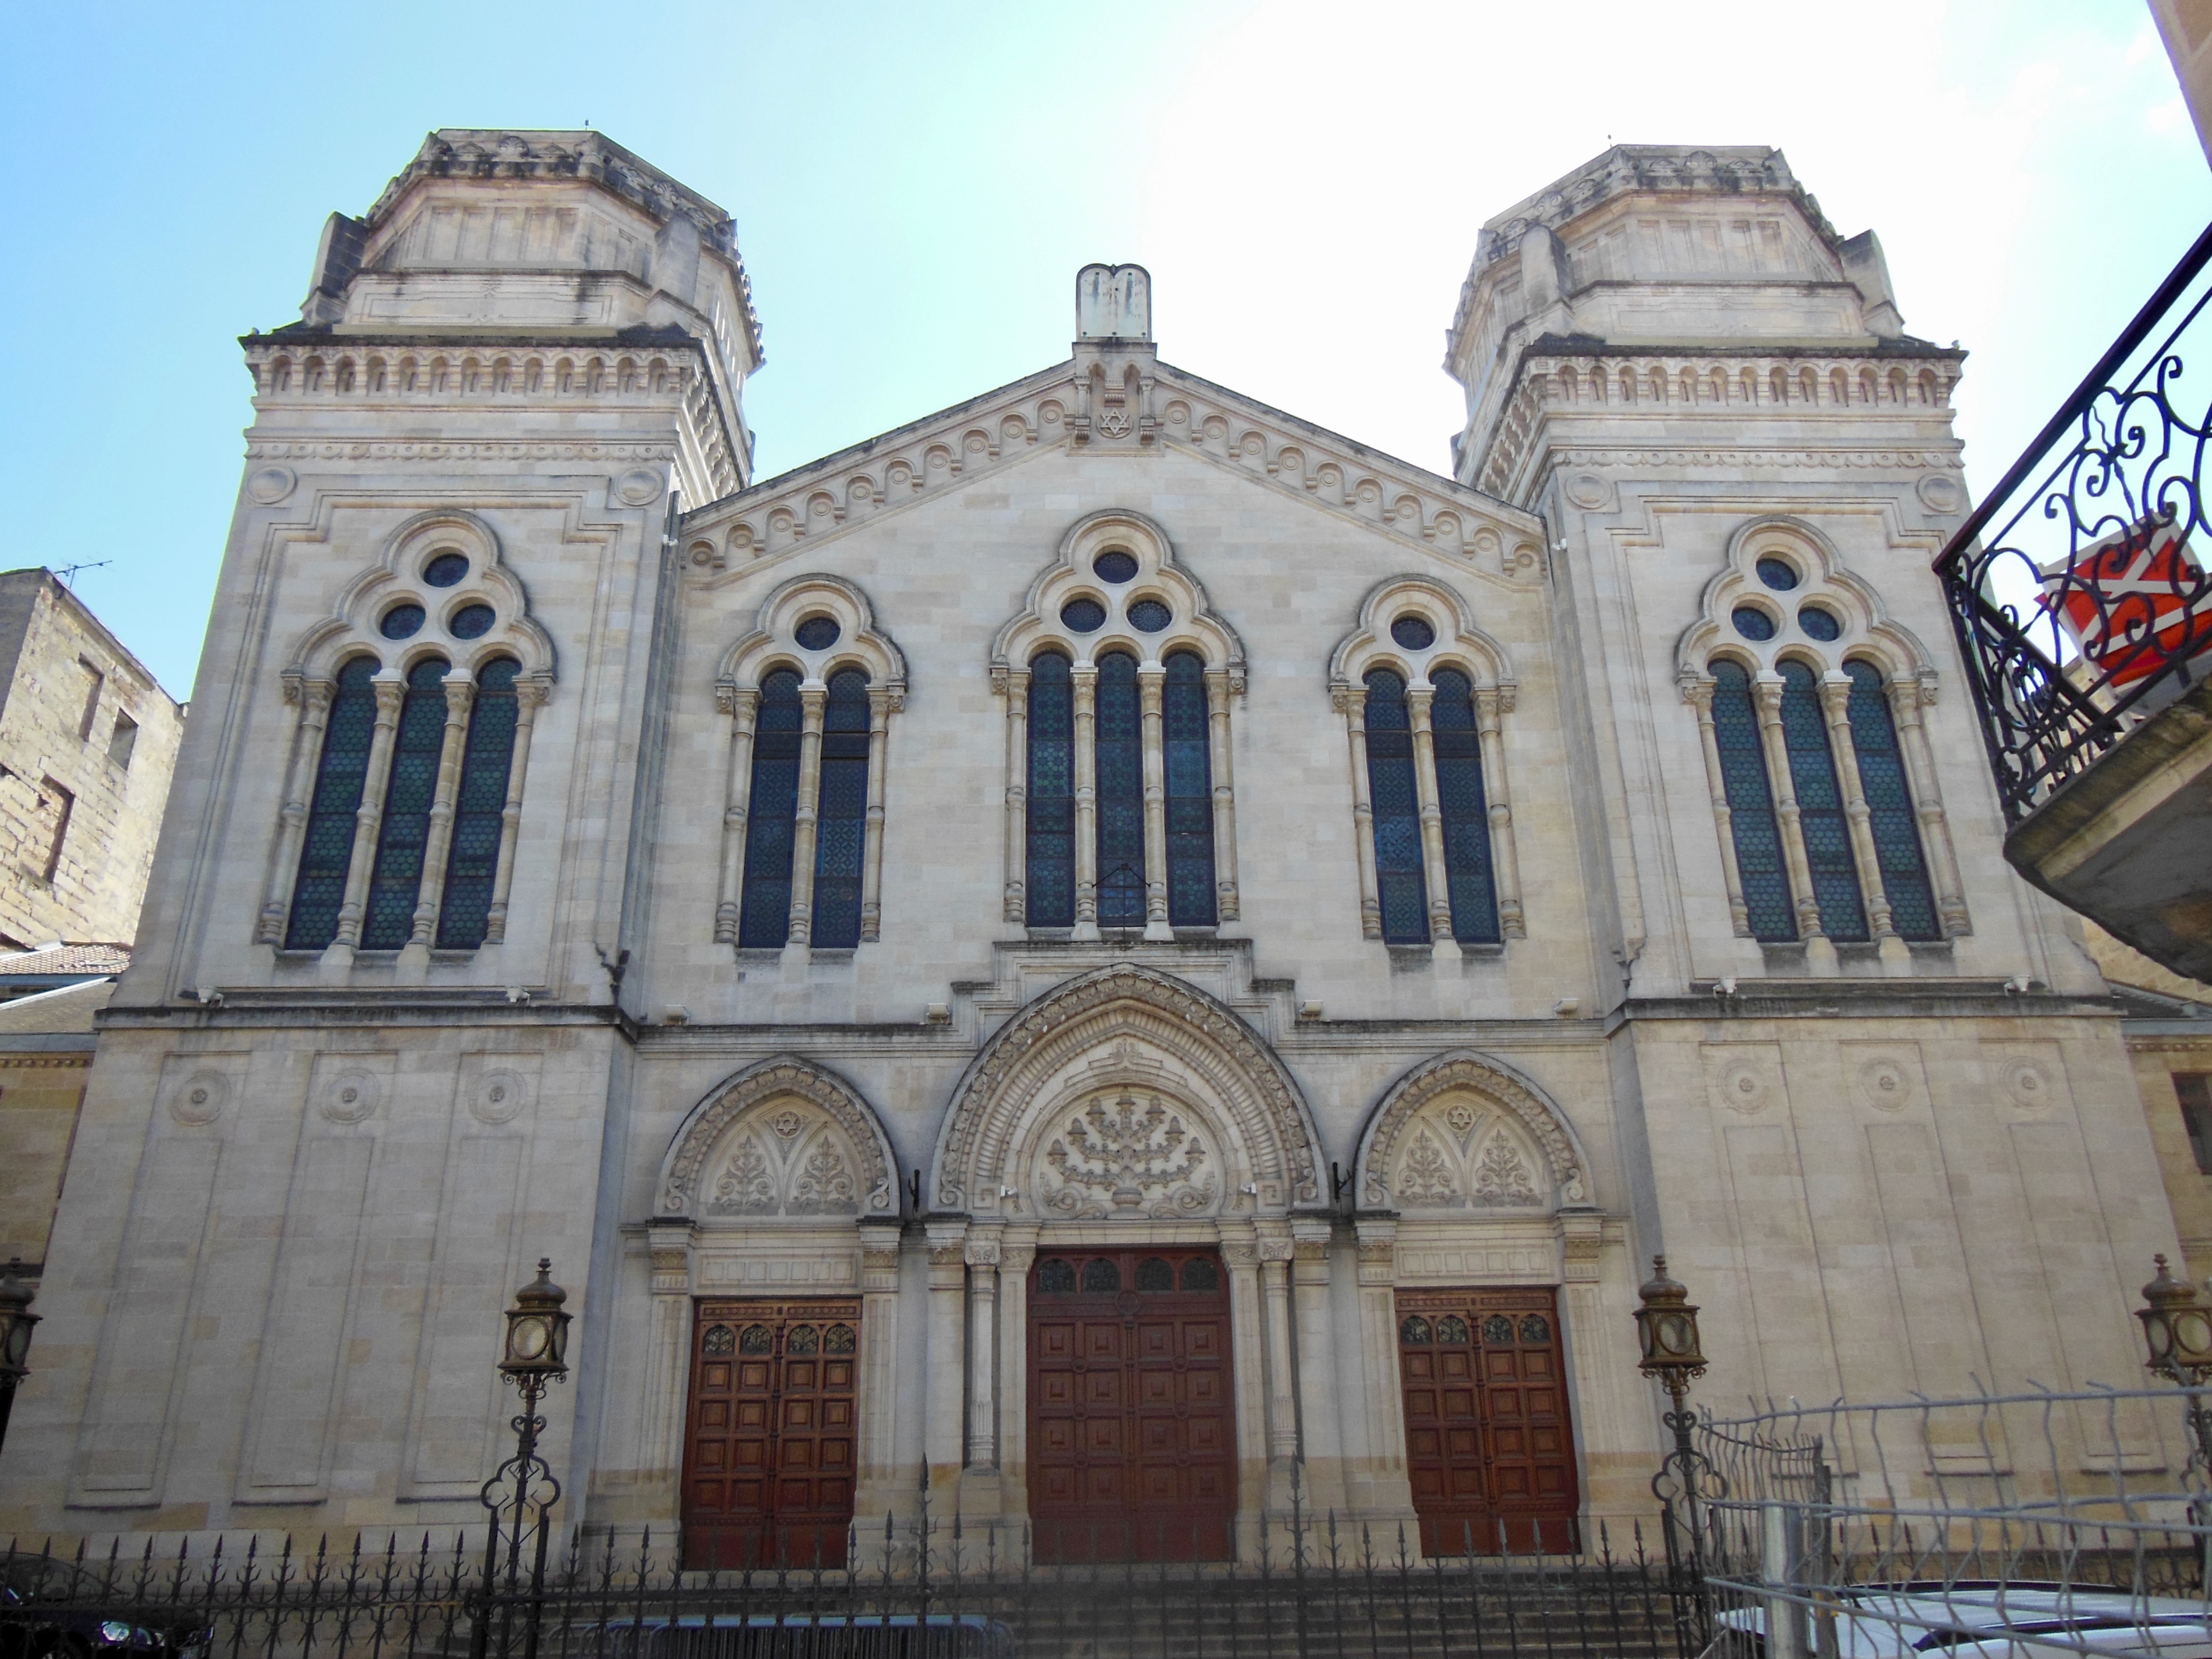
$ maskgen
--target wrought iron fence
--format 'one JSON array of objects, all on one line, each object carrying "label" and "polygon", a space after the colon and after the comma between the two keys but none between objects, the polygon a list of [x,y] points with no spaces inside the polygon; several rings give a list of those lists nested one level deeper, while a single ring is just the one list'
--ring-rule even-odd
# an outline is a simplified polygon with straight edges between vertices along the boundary
[{"label": "wrought iron fence", "polygon": [[2212,1552],[2212,1495],[2206,1484],[2206,1389],[2160,1389],[2009,1395],[1807,1408],[1796,1405],[1701,1424],[1695,1438],[1711,1479],[1696,1517],[1707,1626],[1722,1651],[1784,1659],[1945,1652],[1958,1659],[1999,1655],[2212,1651],[2208,1552]]},{"label": "wrought iron fence", "polygon": [[1039,1565],[1027,1529],[915,1516],[852,1530],[836,1566],[821,1552],[732,1570],[686,1571],[675,1537],[580,1535],[537,1583],[485,1587],[478,1543],[359,1540],[343,1548],[286,1539],[158,1552],[25,1550],[0,1554],[0,1576],[24,1598],[0,1610],[0,1652],[13,1626],[34,1654],[137,1649],[128,1659],[242,1659],[281,1655],[380,1659],[410,1655],[538,1659],[990,1659],[1063,1655],[1087,1659],[1462,1656],[1492,1659],[1683,1659],[1669,1595],[1687,1590],[1644,1552],[1639,1527],[1618,1547],[1604,1526],[1586,1553],[1420,1556],[1410,1531],[1296,1515],[1244,1539],[1235,1559],[1212,1562],[1101,1561],[1079,1566]]},{"label": "wrought iron fence", "polygon": [[2212,384],[2189,381],[2185,358],[2212,291],[2212,228],[2208,228],[2067,402],[1946,546],[1936,560],[2005,810],[2015,823],[2092,764],[2133,727],[2212,672],[2212,574],[2203,561],[2205,450],[2212,439]]}]

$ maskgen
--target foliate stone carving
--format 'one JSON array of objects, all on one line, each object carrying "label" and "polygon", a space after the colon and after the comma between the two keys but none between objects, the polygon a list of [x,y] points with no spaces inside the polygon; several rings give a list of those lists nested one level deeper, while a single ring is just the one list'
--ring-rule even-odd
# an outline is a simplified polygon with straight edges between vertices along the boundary
[{"label": "foliate stone carving", "polygon": [[1120,1216],[1170,1218],[1202,1214],[1212,1206],[1218,1193],[1205,1147],[1186,1127],[1181,1116],[1156,1097],[1122,1093],[1111,1101],[1095,1097],[1084,1110],[1070,1115],[1046,1152],[1042,1208],[1065,1218],[1095,1218]]},{"label": "foliate stone carving", "polygon": [[766,1156],[757,1141],[749,1136],[738,1145],[715,1182],[710,1210],[723,1212],[769,1212],[775,1209],[776,1194]]},{"label": "foliate stone carving", "polygon": [[[1357,1170],[1361,1205],[1381,1211],[1412,1200],[1401,1190],[1424,1136],[1429,1138],[1440,1159],[1470,1158],[1468,1175],[1462,1177],[1461,1192],[1474,1191],[1476,1203],[1583,1205],[1589,1202],[1583,1161],[1559,1113],[1524,1080],[1498,1062],[1469,1051],[1455,1051],[1416,1066],[1387,1091],[1370,1119]],[[1480,1170],[1498,1134],[1504,1134],[1507,1152],[1522,1163],[1522,1181],[1511,1180],[1502,1163],[1493,1165],[1492,1196],[1481,1195]],[[1423,1176],[1413,1189],[1427,1192],[1430,1166],[1424,1153]],[[1533,1168],[1523,1155],[1523,1142],[1544,1168]],[[1528,1196],[1507,1200],[1502,1194],[1524,1191]],[[1485,1123],[1498,1126],[1484,1137]]]},{"label": "foliate stone carving", "polygon": [[1075,979],[1034,1001],[1006,1023],[977,1056],[955,1091],[936,1152],[933,1185],[939,1208],[964,1211],[987,1194],[994,1200],[1013,1137],[1042,1091],[1069,1061],[1130,1029],[1182,1059],[1214,1089],[1263,1193],[1272,1188],[1290,1204],[1313,1204],[1321,1199],[1315,1136],[1304,1103],[1279,1060],[1242,1018],[1195,987],[1158,971],[1121,963]]},{"label": "foliate stone carving", "polygon": [[[1411,1203],[1449,1203],[1462,1197],[1455,1174],[1443,1151],[1430,1134],[1423,1131],[1415,1137],[1396,1184],[1401,1200]],[[1473,1114],[1463,1107],[1455,1109],[1453,1116],[1464,1115],[1471,1125]]]},{"label": "foliate stone carving", "polygon": [[[872,1112],[842,1079],[809,1061],[786,1057],[762,1062],[733,1077],[696,1108],[675,1138],[663,1164],[659,1208],[665,1215],[686,1214],[699,1202],[711,1213],[744,1213],[720,1210],[701,1198],[702,1180],[710,1182],[703,1199],[720,1202],[718,1189],[728,1170],[726,1162],[708,1176],[706,1161],[726,1144],[734,1149],[720,1156],[734,1160],[747,1145],[760,1152],[772,1179],[781,1178],[787,1212],[889,1217],[896,1214],[896,1194],[889,1146]],[[743,1141],[730,1142],[731,1132],[753,1116],[775,1143],[775,1153],[749,1128]],[[775,1122],[787,1112],[803,1120],[799,1133],[781,1134]]]},{"label": "foliate stone carving", "polygon": [[1527,1205],[1540,1201],[1527,1162],[1502,1130],[1492,1133],[1476,1164],[1473,1199],[1477,1205]]}]

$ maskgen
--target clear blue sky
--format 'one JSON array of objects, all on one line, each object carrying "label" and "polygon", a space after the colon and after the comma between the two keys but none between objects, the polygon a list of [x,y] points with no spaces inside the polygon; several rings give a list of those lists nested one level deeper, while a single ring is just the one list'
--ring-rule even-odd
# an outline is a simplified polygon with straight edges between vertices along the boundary
[{"label": "clear blue sky", "polygon": [[251,413],[234,337],[295,319],[324,215],[362,211],[436,125],[597,126],[733,212],[763,322],[769,364],[748,393],[763,477],[1043,366],[1065,354],[1073,269],[1093,258],[1149,264],[1164,357],[1429,466],[1443,468],[1457,392],[1438,369],[1443,335],[1481,221],[1615,140],[1780,145],[1843,232],[1881,231],[1911,331],[1972,349],[1960,415],[1974,483],[1990,483],[2212,213],[2212,179],[2138,0],[1867,0],[1850,5],[1595,3],[1565,10],[1473,0],[1117,0],[1115,4],[534,5],[531,7],[81,4],[15,9],[0,76],[7,236],[0,266],[0,421],[15,482],[7,565],[112,561],[79,577],[79,592],[179,696],[189,692]]}]

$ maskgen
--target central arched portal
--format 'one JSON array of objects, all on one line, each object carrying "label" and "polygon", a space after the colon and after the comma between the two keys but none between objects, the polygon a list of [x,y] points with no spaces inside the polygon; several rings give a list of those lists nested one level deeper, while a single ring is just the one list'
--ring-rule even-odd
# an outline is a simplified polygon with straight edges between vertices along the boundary
[{"label": "central arched portal", "polygon": [[[1297,1085],[1257,1033],[1227,1006],[1173,976],[1124,963],[1080,977],[1033,1001],[994,1037],[963,1078],[940,1134],[933,1170],[932,1286],[945,1292],[939,1318],[966,1317],[964,1422],[933,1435],[933,1478],[957,1480],[963,1506],[1029,1522],[1039,1560],[1226,1559],[1262,1514],[1280,1505],[1300,1449],[1291,1265],[1302,1236],[1327,1243],[1314,1131]],[[948,1468],[935,1449],[957,1446],[958,1465]]]}]

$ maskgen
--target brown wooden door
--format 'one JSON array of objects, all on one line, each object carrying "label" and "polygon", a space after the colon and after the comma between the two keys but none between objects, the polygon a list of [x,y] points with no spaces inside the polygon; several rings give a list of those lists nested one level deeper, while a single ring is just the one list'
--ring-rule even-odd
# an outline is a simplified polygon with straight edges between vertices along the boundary
[{"label": "brown wooden door", "polygon": [[1041,1254],[1029,1278],[1029,1484],[1036,1555],[1040,1561],[1229,1559],[1236,1501],[1236,1468],[1227,1277],[1216,1253],[1188,1249],[1125,1249]]},{"label": "brown wooden door", "polygon": [[801,1303],[714,1302],[701,1304],[696,1320],[682,1498],[684,1565],[694,1568],[842,1566],[854,1504],[859,1304],[849,1300]]},{"label": "brown wooden door", "polygon": [[1565,1551],[1576,1547],[1578,1490],[1553,1291],[1473,1290],[1400,1291],[1397,1304],[1409,1470],[1425,1553],[1446,1555],[1515,1550]]}]

